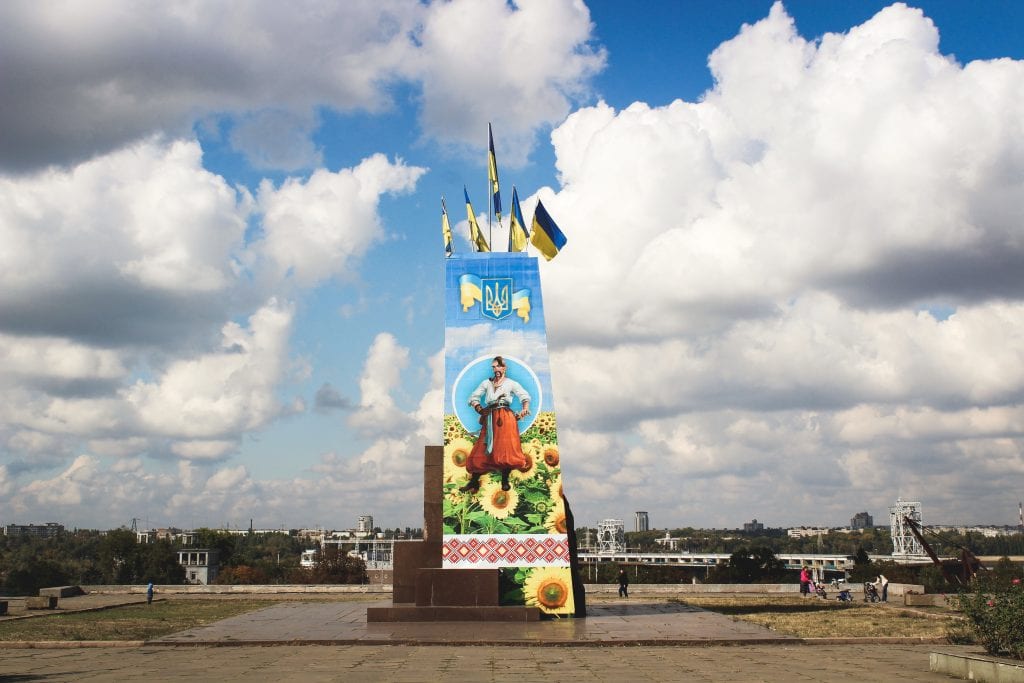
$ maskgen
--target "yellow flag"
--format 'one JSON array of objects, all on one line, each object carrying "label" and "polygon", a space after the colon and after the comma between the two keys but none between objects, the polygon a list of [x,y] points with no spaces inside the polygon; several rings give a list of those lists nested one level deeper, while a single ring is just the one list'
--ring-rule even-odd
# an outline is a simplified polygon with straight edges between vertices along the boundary
[{"label": "yellow flag", "polygon": [[490,252],[490,248],[486,239],[483,235],[478,223],[468,195],[468,191],[464,187],[464,192],[466,201],[467,215],[470,227],[470,240],[474,245],[477,252]]}]

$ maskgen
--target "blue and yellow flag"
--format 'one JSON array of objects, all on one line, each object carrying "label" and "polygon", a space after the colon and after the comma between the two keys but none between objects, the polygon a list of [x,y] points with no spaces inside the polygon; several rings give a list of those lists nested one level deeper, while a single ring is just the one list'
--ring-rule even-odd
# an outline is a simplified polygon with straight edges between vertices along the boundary
[{"label": "blue and yellow flag", "polygon": [[520,252],[525,251],[529,239],[529,235],[522,214],[516,188],[513,185],[513,192],[509,233],[509,241],[508,252]]},{"label": "blue and yellow flag", "polygon": [[475,247],[477,252],[490,252],[490,248],[486,239],[483,235],[478,223],[468,195],[468,192],[464,186],[464,192],[466,203],[467,215],[470,228],[470,240]]},{"label": "blue and yellow flag", "polygon": [[494,145],[491,125],[489,122],[488,127],[489,146],[488,157],[488,171],[493,201],[494,212],[499,225],[501,221],[501,204],[498,175]]},{"label": "blue and yellow flag", "polygon": [[448,216],[446,209],[445,200],[443,195],[441,199],[442,217],[442,231],[446,258],[452,256],[454,252],[453,239]]},{"label": "blue and yellow flag", "polygon": [[532,225],[532,233],[530,241],[545,257],[549,261],[554,258],[567,242],[566,238],[543,206],[543,204],[538,200]]}]

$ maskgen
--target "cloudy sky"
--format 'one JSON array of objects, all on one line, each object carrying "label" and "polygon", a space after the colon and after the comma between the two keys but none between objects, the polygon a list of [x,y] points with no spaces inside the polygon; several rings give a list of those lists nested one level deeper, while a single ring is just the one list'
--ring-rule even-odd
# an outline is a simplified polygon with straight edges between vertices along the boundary
[{"label": "cloudy sky", "polygon": [[503,189],[517,185],[528,220],[539,197],[569,237],[565,251],[542,269],[566,492],[580,525],[648,510],[654,527],[841,524],[863,509],[883,523],[895,498],[922,500],[926,522],[1014,523],[1024,481],[1024,9],[1016,2],[827,3],[818,0],[660,3],[505,0],[202,3],[14,0],[0,4],[0,520],[108,528],[140,520],[141,525],[346,528],[367,513],[381,526],[420,526],[423,446],[441,442],[444,265],[438,206],[446,195],[462,252],[469,249],[461,195],[464,183],[486,225],[486,124],[493,123]]}]

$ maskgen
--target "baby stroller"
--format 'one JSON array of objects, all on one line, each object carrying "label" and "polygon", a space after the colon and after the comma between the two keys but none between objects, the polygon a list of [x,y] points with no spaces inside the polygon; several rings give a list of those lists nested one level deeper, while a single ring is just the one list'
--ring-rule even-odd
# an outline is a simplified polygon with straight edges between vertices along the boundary
[{"label": "baby stroller", "polygon": [[820,583],[814,583],[814,591],[817,597],[823,599],[827,599],[827,595],[824,584]]},{"label": "baby stroller", "polygon": [[853,600],[850,589],[846,588],[840,590],[837,599],[838,601],[847,602],[852,602]]},{"label": "baby stroller", "polygon": [[879,594],[875,586],[870,582],[864,582],[864,602],[879,602],[880,598]]}]

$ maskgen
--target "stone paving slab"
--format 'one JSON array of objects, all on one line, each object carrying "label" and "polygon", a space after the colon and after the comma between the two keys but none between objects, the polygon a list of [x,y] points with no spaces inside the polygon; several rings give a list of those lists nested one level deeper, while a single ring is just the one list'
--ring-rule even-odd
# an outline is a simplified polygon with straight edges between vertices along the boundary
[{"label": "stone paving slab", "polygon": [[275,682],[280,683],[334,681],[349,683],[388,681],[532,682],[686,681],[690,682],[847,683],[890,681],[901,683],[950,681],[947,676],[929,671],[929,646],[810,646],[779,643],[772,645],[681,647],[573,647],[489,646],[299,646],[189,649],[148,647],[126,650],[0,650],[0,682],[31,681],[105,683],[116,681],[172,681]]},{"label": "stone paving slab", "polygon": [[[83,681],[93,683],[116,681],[239,681],[245,683],[307,681],[444,681],[568,681],[761,681],[770,682],[949,681],[945,675],[928,671],[931,646],[900,644],[807,644],[754,625],[685,605],[630,602],[594,604],[587,619],[519,624],[444,623],[366,624],[365,609],[376,602],[283,603],[133,647],[57,649],[0,649],[0,683],[23,681]],[[969,649],[944,646],[945,651]]]},{"label": "stone paving slab", "polygon": [[447,622],[443,623],[405,622],[366,623],[366,608],[391,603],[371,602],[280,604],[150,641],[152,645],[327,644],[497,644],[580,645],[699,644],[711,642],[756,643],[797,640],[757,625],[681,604],[651,603],[608,603],[588,606],[588,617],[582,620],[570,619],[535,622]]}]

